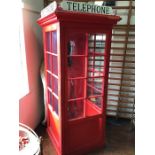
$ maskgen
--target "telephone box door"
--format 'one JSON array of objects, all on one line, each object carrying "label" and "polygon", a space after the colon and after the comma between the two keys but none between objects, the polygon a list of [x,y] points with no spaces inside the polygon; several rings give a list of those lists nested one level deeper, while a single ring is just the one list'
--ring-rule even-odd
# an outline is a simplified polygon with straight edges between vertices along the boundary
[{"label": "telephone box door", "polygon": [[79,150],[82,152],[95,148],[103,146],[105,141],[105,123],[106,93],[107,79],[108,74],[109,54],[110,44],[108,43],[111,38],[111,30],[103,31],[104,30],[99,31],[89,30],[81,28],[80,30],[78,29],[69,28],[64,30],[66,35],[65,36],[66,70],[66,88],[65,86],[66,98],[66,127],[65,134],[66,150],[67,154],[72,154]]}]

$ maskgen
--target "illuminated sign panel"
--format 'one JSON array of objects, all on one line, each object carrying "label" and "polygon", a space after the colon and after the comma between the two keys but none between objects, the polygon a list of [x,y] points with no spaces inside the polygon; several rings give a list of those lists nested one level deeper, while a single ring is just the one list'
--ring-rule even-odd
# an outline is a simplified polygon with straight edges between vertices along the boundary
[{"label": "illuminated sign panel", "polygon": [[64,3],[63,1],[60,5],[64,10],[73,11],[81,12],[90,13],[105,14],[112,14],[113,12],[112,13],[112,9],[111,7],[103,6],[94,5],[92,4],[79,2],[65,1]]},{"label": "illuminated sign panel", "polygon": [[60,2],[62,3],[57,4],[55,0],[54,2],[49,5],[41,11],[41,17],[44,17],[50,14],[51,13],[52,13],[56,10],[58,6],[62,8],[62,10],[71,11],[84,13],[88,13],[103,14],[113,14],[113,11],[111,7],[105,6],[94,5],[92,4],[81,2],[66,1]]}]

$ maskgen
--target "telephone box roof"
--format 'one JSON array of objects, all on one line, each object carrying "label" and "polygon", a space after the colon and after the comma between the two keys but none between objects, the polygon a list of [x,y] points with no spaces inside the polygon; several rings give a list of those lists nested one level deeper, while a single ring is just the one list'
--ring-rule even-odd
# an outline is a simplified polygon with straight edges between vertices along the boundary
[{"label": "telephone box roof", "polygon": [[120,16],[118,16],[111,14],[104,14],[88,12],[73,11],[68,10],[64,10],[61,6],[57,5],[56,4],[54,11],[50,13],[43,17],[42,17],[37,21],[39,25],[44,26],[51,23],[64,21],[65,22],[78,22],[92,24],[90,23],[101,24],[112,25],[112,26],[116,24],[117,22],[121,20]]}]

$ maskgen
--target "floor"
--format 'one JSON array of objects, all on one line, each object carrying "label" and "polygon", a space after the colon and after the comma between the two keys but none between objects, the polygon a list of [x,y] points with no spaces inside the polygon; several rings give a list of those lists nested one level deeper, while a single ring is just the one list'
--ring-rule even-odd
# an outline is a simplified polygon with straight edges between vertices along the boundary
[{"label": "floor", "polygon": [[[135,153],[135,133],[129,120],[119,119],[112,118],[108,118],[107,121],[107,128],[106,135],[107,133],[106,140],[106,144],[105,148],[88,154],[86,155],[134,155]],[[42,155],[56,155],[56,152],[46,132],[46,128],[42,125],[38,125],[40,126],[36,129],[36,133],[40,136],[42,137]]]}]

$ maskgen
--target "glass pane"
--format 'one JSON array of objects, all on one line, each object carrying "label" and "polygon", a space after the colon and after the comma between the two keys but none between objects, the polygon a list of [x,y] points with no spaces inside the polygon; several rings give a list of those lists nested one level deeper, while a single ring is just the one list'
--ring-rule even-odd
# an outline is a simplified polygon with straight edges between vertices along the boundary
[{"label": "glass pane", "polygon": [[105,66],[104,65],[104,56],[96,56],[94,57],[95,65]]},{"label": "glass pane", "polygon": [[51,52],[57,54],[57,32],[55,31],[53,32],[52,33],[52,47]]},{"label": "glass pane", "polygon": [[69,78],[78,77],[84,77],[85,75],[85,57],[69,57],[68,60],[68,66],[69,64],[68,69],[68,76]]},{"label": "glass pane", "polygon": [[53,109],[58,115],[58,101],[53,95]]},{"label": "glass pane", "polygon": [[57,79],[53,76],[52,75],[53,85],[53,91],[58,97],[58,79]]},{"label": "glass pane", "polygon": [[88,71],[88,77],[94,77],[103,76],[103,71],[102,70],[97,68],[98,69],[89,68]]},{"label": "glass pane", "polygon": [[68,99],[72,99],[84,97],[84,79],[80,79],[76,80],[68,80]]},{"label": "glass pane", "polygon": [[47,59],[47,70],[51,71],[51,67],[53,66],[51,66],[52,60],[52,56],[51,55],[47,53],[46,55]]},{"label": "glass pane", "polygon": [[101,78],[89,78],[87,81],[87,97],[96,95],[100,95],[104,93],[102,91],[103,79]]},{"label": "glass pane", "polygon": [[68,34],[69,35],[69,39],[67,43],[68,55],[68,56],[75,55],[84,55],[85,53],[85,47],[86,35],[83,33],[76,32]]},{"label": "glass pane", "polygon": [[52,107],[52,94],[48,89],[48,102]]},{"label": "glass pane", "polygon": [[88,57],[88,77],[97,76],[103,76],[103,71],[104,61],[103,57],[104,58],[103,56],[97,56],[93,57],[92,56]]},{"label": "glass pane", "polygon": [[98,53],[102,53],[103,55],[105,47],[106,35],[104,34],[92,34],[94,35],[90,34],[89,37],[89,50],[90,54],[92,52]]},{"label": "glass pane", "polygon": [[88,58],[88,72],[87,77],[88,75],[87,84],[87,96],[88,100],[89,100],[94,104],[101,108],[101,104],[103,99],[102,94],[103,96],[103,91],[104,67],[104,55],[105,45],[106,35],[104,34],[90,34],[89,37],[89,41]]},{"label": "glass pane", "polygon": [[53,74],[58,75],[58,63],[57,56],[52,55],[52,72]]},{"label": "glass pane", "polygon": [[47,72],[47,85],[51,90],[52,88],[52,78],[51,74]]},{"label": "glass pane", "polygon": [[46,42],[45,47],[46,45],[45,49],[46,47],[46,51],[50,51],[50,32],[46,32],[45,35]]},{"label": "glass pane", "polygon": [[102,94],[102,90],[96,86],[95,86],[88,84],[87,87],[87,96],[90,97],[88,96],[101,95]]},{"label": "glass pane", "polygon": [[89,98],[90,101],[94,104],[100,108],[101,108],[102,102],[102,97],[92,97],[94,98]]},{"label": "glass pane", "polygon": [[84,101],[85,100],[78,100],[70,102],[68,104],[68,110],[67,108],[68,112],[68,118],[71,119],[82,117],[83,117],[84,107],[83,109]]},{"label": "glass pane", "polygon": [[98,70],[98,69],[101,70],[102,68],[102,72],[104,67],[104,62],[100,61],[102,62],[97,61],[95,64],[95,61],[91,60],[89,60],[88,63],[88,68],[94,68]]}]

